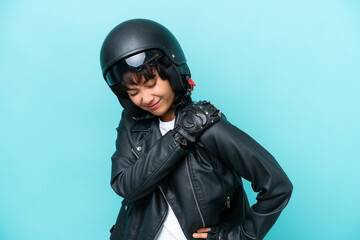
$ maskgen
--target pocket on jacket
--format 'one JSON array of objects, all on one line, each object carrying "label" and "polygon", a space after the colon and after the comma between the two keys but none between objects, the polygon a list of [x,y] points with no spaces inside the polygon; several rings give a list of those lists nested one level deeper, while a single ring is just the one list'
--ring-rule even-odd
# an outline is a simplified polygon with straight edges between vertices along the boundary
[{"label": "pocket on jacket", "polygon": [[133,204],[127,200],[125,198],[122,202],[122,204],[121,211],[122,211],[128,216],[130,216],[133,208]]},{"label": "pocket on jacket", "polygon": [[121,207],[116,223],[111,229],[111,234],[110,239],[113,240],[120,240],[125,239],[126,232],[126,228],[127,224],[131,221],[131,213],[133,209],[133,204],[127,200],[123,199]]}]

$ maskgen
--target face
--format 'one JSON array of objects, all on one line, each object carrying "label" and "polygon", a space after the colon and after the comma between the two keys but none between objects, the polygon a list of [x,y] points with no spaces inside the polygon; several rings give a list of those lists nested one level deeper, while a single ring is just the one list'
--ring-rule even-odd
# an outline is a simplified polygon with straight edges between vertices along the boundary
[{"label": "face", "polygon": [[135,105],[151,113],[156,116],[159,116],[162,121],[169,121],[175,119],[175,115],[172,106],[175,98],[175,94],[171,87],[169,81],[161,79],[156,70],[157,69],[152,69],[155,77],[145,82],[145,78],[140,79],[139,84],[135,85],[127,85],[128,90],[127,91],[129,97]]}]

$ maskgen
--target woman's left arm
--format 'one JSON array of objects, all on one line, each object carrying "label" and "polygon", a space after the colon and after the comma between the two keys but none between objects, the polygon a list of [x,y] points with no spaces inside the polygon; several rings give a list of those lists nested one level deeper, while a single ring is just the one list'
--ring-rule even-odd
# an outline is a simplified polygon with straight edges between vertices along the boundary
[{"label": "woman's left arm", "polygon": [[[230,124],[226,119],[222,118],[219,122],[215,124],[203,133],[199,142],[201,144],[219,159],[223,161],[227,166],[231,168],[241,177],[251,182],[251,186],[255,192],[259,192],[257,196],[257,203],[252,206],[247,214],[245,219],[241,225],[228,229],[224,229],[218,228],[216,234],[209,232],[209,234],[217,235],[218,237],[209,239],[262,239],[274,224],[278,217],[289,201],[293,187],[289,179],[278,163],[270,153],[248,135],[236,127]],[[219,237],[221,235],[226,236],[226,238]]]}]

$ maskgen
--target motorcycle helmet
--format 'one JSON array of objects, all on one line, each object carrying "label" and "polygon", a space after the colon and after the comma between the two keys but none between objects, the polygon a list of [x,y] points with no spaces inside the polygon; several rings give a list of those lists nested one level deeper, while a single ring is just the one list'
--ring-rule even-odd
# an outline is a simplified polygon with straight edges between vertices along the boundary
[{"label": "motorcycle helmet", "polygon": [[184,93],[189,92],[193,88],[188,82],[191,76],[190,71],[186,63],[186,59],[182,49],[176,38],[167,28],[156,22],[145,19],[132,19],[119,24],[107,35],[102,45],[100,55],[100,60],[103,76],[108,85],[118,98],[123,108],[127,111],[135,118],[144,116],[147,112],[134,104],[130,99],[127,94],[122,94],[116,86],[121,83],[123,74],[127,71],[135,72],[140,71],[148,65],[162,64],[166,69],[167,76],[171,86],[175,93]]}]

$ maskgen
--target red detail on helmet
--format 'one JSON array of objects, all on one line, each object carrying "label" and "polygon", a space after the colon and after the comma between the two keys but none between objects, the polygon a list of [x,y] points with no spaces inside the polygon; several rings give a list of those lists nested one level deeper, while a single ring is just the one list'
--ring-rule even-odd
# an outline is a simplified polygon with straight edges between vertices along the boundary
[{"label": "red detail on helmet", "polygon": [[189,80],[188,80],[190,85],[190,89],[192,92],[195,85],[196,87],[196,85],[192,79],[190,77]]}]

